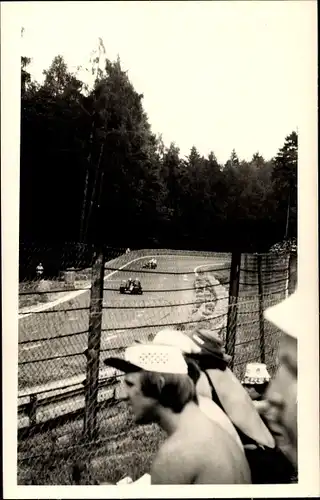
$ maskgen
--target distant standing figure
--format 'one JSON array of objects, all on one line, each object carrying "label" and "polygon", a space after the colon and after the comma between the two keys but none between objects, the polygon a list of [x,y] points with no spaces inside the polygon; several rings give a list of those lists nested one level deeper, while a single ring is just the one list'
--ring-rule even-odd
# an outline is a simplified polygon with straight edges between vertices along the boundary
[{"label": "distant standing figure", "polygon": [[126,250],[126,254],[130,253],[130,249],[129,246]]},{"label": "distant standing figure", "polygon": [[42,263],[40,262],[36,268],[36,275],[39,280],[43,275],[44,269]]}]

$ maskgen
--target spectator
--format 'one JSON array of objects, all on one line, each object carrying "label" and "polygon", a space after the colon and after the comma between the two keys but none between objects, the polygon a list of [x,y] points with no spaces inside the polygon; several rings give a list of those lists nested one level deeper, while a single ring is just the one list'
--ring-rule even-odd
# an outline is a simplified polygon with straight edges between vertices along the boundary
[{"label": "spectator", "polygon": [[266,395],[266,404],[264,410],[265,417],[279,447],[289,459],[295,468],[297,468],[297,340],[300,333],[305,330],[305,324],[303,324],[303,317],[295,312],[301,310],[301,301],[298,292],[294,292],[290,297],[275,306],[271,307],[265,311],[265,318],[276,326],[283,333],[281,338],[279,352],[279,366],[274,378],[270,383]]},{"label": "spectator", "polygon": [[273,448],[275,443],[273,438],[261,419],[251,399],[242,386],[239,380],[228,367],[230,357],[225,353],[221,339],[214,332],[202,329],[197,329],[189,334],[195,344],[200,348],[200,352],[196,353],[191,353],[189,356],[197,362],[201,370],[202,374],[197,387],[198,393],[207,390],[206,387],[210,387],[212,399],[223,409],[235,426],[239,434],[244,445],[253,443],[262,446]]},{"label": "spectator", "polygon": [[268,484],[289,483],[293,472],[291,465],[281,451],[275,447],[275,442],[271,434],[250,397],[239,381],[227,366],[230,358],[224,351],[221,340],[212,332],[199,329],[186,335],[181,332],[169,331],[159,332],[155,339],[159,342],[175,344],[184,352],[187,359],[196,361],[201,370],[201,375],[196,381],[196,388],[200,406],[201,396],[210,397],[226,413],[233,424],[245,448],[245,453],[251,469],[252,482],[256,484]]},{"label": "spectator", "polygon": [[40,262],[36,268],[36,275],[38,279],[41,279],[43,275],[44,271],[44,269],[42,263]]},{"label": "spectator", "polygon": [[147,423],[156,422],[167,433],[167,438],[158,451],[151,468],[151,484],[250,484],[250,471],[241,449],[224,429],[205,416],[198,406],[195,386],[188,374],[188,366],[180,350],[174,346],[150,344],[137,344],[125,350],[125,359],[109,358],[105,360],[105,364],[125,372],[125,397],[135,416],[136,423]]},{"label": "spectator", "polygon": [[[224,411],[212,400],[210,387],[208,384],[203,387],[202,383],[200,392],[198,383],[201,377],[201,371],[197,364],[192,359],[187,359],[188,369],[189,375],[195,383],[197,390],[198,401],[200,409],[211,419],[217,423],[229,433],[238,445],[243,451],[243,446],[236,430],[232,423]],[[167,328],[158,332],[153,339],[153,343],[165,345],[174,345],[180,349],[184,353],[199,353],[201,349],[187,336],[180,332],[169,328]]]},{"label": "spectator", "polygon": [[268,386],[271,377],[268,372],[266,365],[262,363],[248,363],[246,366],[245,374],[241,383],[248,393],[250,397],[253,401],[260,401],[262,400]]}]

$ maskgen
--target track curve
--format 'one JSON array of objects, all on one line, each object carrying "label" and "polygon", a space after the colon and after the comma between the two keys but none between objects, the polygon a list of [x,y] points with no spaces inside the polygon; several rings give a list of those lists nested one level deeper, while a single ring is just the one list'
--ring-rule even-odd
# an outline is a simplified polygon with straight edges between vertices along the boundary
[{"label": "track curve", "polygon": [[[137,260],[126,267],[113,273],[104,283],[104,289],[101,349],[101,360],[108,355],[138,340],[147,340],[149,336],[165,325],[189,321],[195,296],[194,289],[195,270],[200,266],[210,266],[221,265],[221,260],[213,257],[165,255],[156,256],[158,264],[157,269],[146,272],[142,267],[145,258]],[[49,304],[46,310],[19,317],[19,389],[54,380],[60,380],[85,373],[87,359],[83,353],[87,347],[89,317],[90,289],[55,306],[53,310]],[[130,277],[140,279],[144,293],[140,296],[118,294],[120,281]]]}]

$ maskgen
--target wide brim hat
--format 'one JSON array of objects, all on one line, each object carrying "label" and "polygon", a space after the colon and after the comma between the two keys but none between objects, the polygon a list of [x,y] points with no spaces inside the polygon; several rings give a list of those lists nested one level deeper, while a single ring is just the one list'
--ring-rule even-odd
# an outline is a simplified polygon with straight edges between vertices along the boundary
[{"label": "wide brim hat", "polygon": [[223,346],[223,341],[219,336],[218,332],[207,329],[199,328],[194,331],[191,331],[187,333],[189,337],[194,343],[200,349],[199,354],[203,356],[210,356],[219,360],[220,361],[224,362],[226,366],[227,366],[232,357],[225,353],[225,350]]}]

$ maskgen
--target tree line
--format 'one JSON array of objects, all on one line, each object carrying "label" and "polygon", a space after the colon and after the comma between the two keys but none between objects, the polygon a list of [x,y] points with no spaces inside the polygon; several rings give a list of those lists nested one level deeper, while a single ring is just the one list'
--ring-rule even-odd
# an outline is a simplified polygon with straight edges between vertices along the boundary
[{"label": "tree line", "polygon": [[157,247],[231,251],[236,248],[246,251],[265,251],[275,242],[297,236],[297,133],[293,131],[284,139],[283,147],[270,159],[265,159],[257,151],[250,161],[241,160],[234,149],[225,165],[219,163],[213,151],[206,157],[200,154],[195,144],[186,158],[182,156],[176,143],[165,145],[161,137],[154,134],[143,106],[143,95],[135,90],[119,59],[112,61],[106,57],[102,39],[89,68],[94,82],[90,88],[74,73],[69,70],[62,56],[57,55],[48,69],[44,70],[44,81],[40,84],[32,79],[28,69],[30,59],[21,57],[21,151],[20,174],[20,241],[45,243],[73,241],[93,244],[100,243],[115,247]]}]

